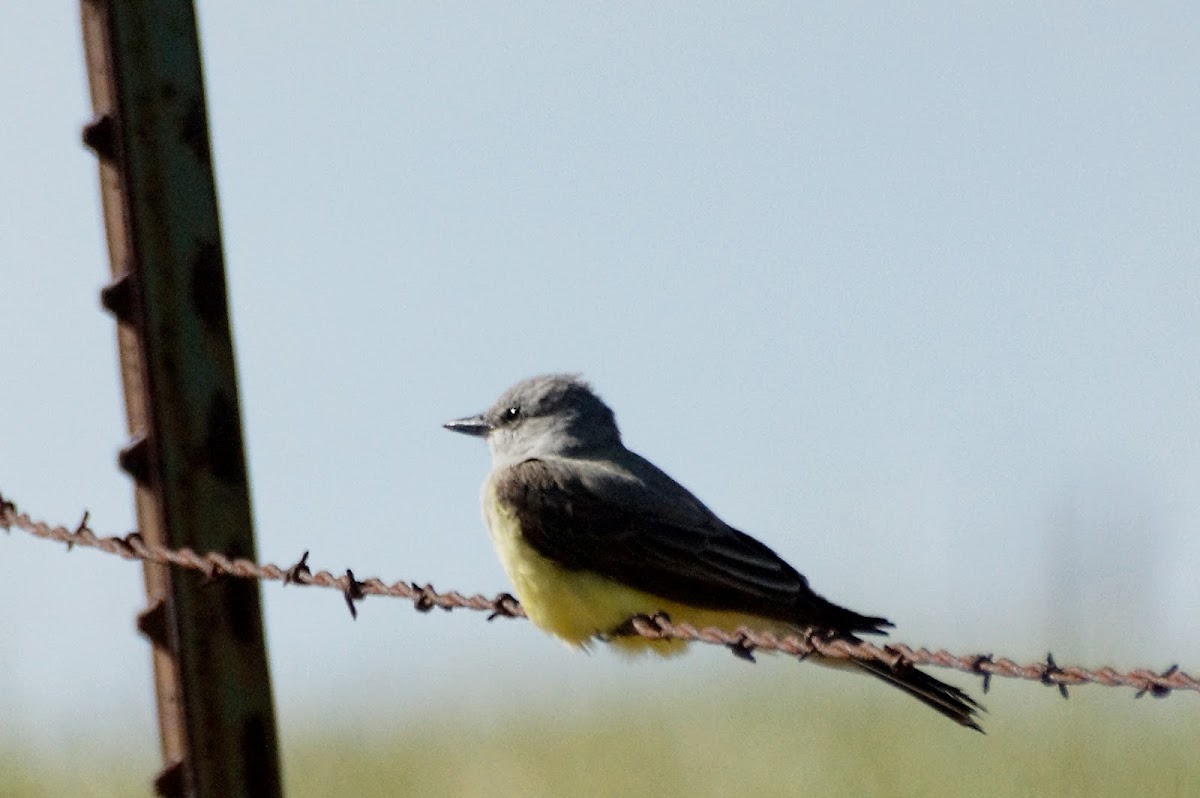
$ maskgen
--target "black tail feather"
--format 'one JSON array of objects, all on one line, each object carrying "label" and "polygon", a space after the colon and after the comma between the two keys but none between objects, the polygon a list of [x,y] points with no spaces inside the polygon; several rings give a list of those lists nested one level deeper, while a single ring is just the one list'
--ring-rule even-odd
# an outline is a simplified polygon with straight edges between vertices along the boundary
[{"label": "black tail feather", "polygon": [[939,680],[902,661],[893,666],[879,660],[852,660],[856,665],[884,681],[902,690],[943,715],[964,726],[983,733],[983,729],[975,722],[975,716],[986,709],[960,689]]}]

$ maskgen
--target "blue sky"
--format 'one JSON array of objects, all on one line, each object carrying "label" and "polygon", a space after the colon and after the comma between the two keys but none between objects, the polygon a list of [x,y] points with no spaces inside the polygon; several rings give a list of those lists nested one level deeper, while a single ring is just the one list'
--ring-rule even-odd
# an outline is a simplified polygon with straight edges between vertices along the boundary
[{"label": "blue sky", "polygon": [[[477,513],[486,449],[441,430],[440,422],[482,409],[509,383],[539,371],[582,371],[616,410],[628,444],[664,467],[726,519],[776,548],[832,600],[897,621],[897,640],[1038,659],[1052,648],[1060,662],[1163,667],[1200,656],[1196,639],[1175,637],[1200,614],[1195,568],[1200,556],[1200,183],[1197,9],[1182,3],[1138,11],[1033,3],[993,8],[837,6],[499,6],[216,2],[204,4],[201,27],[260,555],[284,564],[310,548],[314,565],[491,594],[507,588]],[[131,487],[113,463],[124,436],[113,324],[96,302],[107,271],[94,162],[78,141],[90,109],[74,7],[14,6],[0,31],[0,153],[4,387],[0,392],[0,489],[36,516],[72,524],[87,506],[96,530],[121,534],[132,528]],[[714,651],[658,666],[572,654],[525,625],[413,612],[401,603],[371,600],[352,624],[338,595],[266,587],[267,622],[281,717],[410,705],[444,694],[592,694],[598,686],[744,672]],[[132,628],[143,599],[136,566],[15,536],[0,545],[0,714],[50,742],[82,725],[152,730],[148,649]],[[491,686],[462,688],[483,672]]]}]

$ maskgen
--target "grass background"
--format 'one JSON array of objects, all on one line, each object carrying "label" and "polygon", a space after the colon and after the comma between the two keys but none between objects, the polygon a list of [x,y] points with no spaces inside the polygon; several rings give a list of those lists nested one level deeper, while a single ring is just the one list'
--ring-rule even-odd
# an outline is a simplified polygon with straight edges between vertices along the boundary
[{"label": "grass background", "polygon": [[[428,696],[420,707],[376,712],[330,729],[315,714],[280,725],[287,796],[310,796],[706,796],[798,794],[840,796],[1200,796],[1200,704],[1196,695],[1182,692],[1163,700],[1132,700],[1133,691],[1098,687],[1073,688],[1068,702],[1038,683],[995,680],[984,702],[991,710],[984,718],[987,736],[960,729],[914,702],[864,681],[818,671],[796,679],[777,667],[760,679],[680,686],[674,694],[599,694],[566,702],[514,695],[508,702],[479,708],[450,696]],[[0,731],[0,795],[15,798],[150,796],[149,779],[158,767],[157,750],[132,750],[117,734],[66,741],[61,756],[23,749],[17,729]]]}]

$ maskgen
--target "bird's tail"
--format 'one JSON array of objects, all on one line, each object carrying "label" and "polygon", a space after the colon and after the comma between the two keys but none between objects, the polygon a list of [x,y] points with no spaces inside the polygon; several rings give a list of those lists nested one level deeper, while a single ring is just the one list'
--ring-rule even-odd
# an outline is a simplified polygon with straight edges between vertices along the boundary
[{"label": "bird's tail", "polygon": [[936,711],[962,725],[982,733],[983,729],[975,722],[975,716],[985,709],[963,691],[958,688],[943,682],[919,670],[903,660],[892,666],[878,660],[856,660],[850,660],[856,666],[907,693]]}]

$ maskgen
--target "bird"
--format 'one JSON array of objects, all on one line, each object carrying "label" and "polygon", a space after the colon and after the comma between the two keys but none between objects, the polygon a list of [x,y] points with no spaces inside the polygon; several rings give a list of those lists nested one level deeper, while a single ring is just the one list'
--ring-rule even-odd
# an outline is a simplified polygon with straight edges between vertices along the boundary
[{"label": "bird", "polygon": [[[656,617],[735,633],[740,627],[783,634],[813,634],[827,640],[861,643],[859,635],[884,634],[893,624],[883,617],[864,615],[828,601],[810,588],[807,579],[766,544],[731,526],[662,470],[624,445],[614,413],[585,380],[574,374],[543,374],[513,384],[484,412],[444,423],[448,430],[487,440],[493,465],[483,484],[481,502],[489,535],[521,606],[534,625],[579,649],[603,640],[628,653],[679,654],[688,643],[679,639],[653,639],[630,632],[632,618]],[[962,690],[937,679],[902,660],[894,664],[867,658],[837,659],[811,655],[823,665],[865,672],[899,689],[961,725],[982,732],[975,718],[984,708]]]}]

